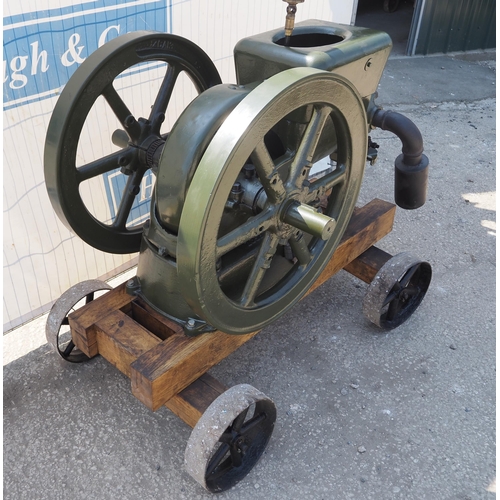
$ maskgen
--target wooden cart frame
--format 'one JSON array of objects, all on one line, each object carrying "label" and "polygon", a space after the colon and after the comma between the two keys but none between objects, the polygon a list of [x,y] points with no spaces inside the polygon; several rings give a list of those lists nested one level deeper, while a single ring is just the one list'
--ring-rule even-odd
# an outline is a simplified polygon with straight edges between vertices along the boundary
[{"label": "wooden cart frame", "polygon": [[[164,405],[193,428],[207,408],[227,387],[207,373],[209,369],[256,335],[258,331],[243,335],[229,335],[220,331],[189,337],[185,335],[182,326],[159,314],[138,297],[127,292],[126,282],[69,315],[69,321],[73,342],[81,351],[91,358],[99,354],[130,378],[132,393],[151,410],[155,411]],[[380,268],[392,257],[373,245],[392,230],[396,206],[376,198],[363,207],[355,210],[342,240],[325,269],[310,289],[308,295],[342,268],[369,284]]]}]

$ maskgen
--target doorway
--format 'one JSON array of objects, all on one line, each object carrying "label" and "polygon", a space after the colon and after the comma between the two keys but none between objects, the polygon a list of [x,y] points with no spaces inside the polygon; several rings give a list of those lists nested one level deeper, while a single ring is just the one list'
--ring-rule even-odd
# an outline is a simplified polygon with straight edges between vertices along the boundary
[{"label": "doorway", "polygon": [[412,52],[408,48],[408,41],[410,37],[411,26],[417,2],[413,0],[358,0],[357,5],[355,23],[356,26],[365,27],[383,31],[389,34],[393,42],[392,56],[401,56],[408,55]]}]

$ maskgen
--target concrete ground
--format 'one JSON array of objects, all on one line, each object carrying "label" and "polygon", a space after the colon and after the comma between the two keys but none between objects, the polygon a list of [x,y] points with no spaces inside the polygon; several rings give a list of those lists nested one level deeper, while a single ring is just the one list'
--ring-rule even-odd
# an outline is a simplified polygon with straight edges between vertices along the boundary
[{"label": "concrete ground", "polygon": [[[361,314],[366,285],[342,271],[210,372],[228,385],[250,383],[274,400],[279,411],[275,430],[264,457],[242,483],[218,497],[226,499],[368,499],[461,500],[492,499],[495,495],[495,79],[495,55],[490,53],[472,60],[449,56],[390,59],[381,83],[378,104],[405,114],[421,128],[431,166],[427,204],[416,212],[397,211],[394,230],[379,246],[393,255],[407,250],[433,265],[432,286],[418,311],[403,326],[389,333],[377,330]],[[4,498],[13,500],[204,499],[212,498],[183,471],[184,448],[192,430],[165,408],[153,414],[131,395],[129,381],[100,357],[80,366],[65,363],[43,342],[43,318],[4,336]],[[367,167],[359,203],[378,197],[393,200],[393,161],[400,151],[399,140],[387,132],[374,131],[372,137],[380,145],[379,162]]]}]

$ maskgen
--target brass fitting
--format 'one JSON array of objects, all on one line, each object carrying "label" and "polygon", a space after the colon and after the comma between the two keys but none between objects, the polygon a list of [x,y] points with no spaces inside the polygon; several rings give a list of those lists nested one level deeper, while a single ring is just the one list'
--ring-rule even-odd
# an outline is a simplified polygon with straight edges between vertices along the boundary
[{"label": "brass fitting", "polygon": [[285,24],[285,36],[288,41],[291,36],[294,28],[295,18],[295,14],[297,10],[297,4],[305,2],[303,0],[282,0],[287,3],[288,2],[286,19]]}]

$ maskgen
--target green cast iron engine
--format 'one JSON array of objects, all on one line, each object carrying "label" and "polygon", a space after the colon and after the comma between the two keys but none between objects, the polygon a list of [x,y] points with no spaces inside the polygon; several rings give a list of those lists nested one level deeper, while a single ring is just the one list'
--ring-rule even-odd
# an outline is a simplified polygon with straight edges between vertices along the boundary
[{"label": "green cast iron engine", "polygon": [[[369,127],[384,127],[402,137],[403,153],[396,161],[396,202],[405,208],[416,208],[424,203],[428,163],[423,153],[419,130],[403,115],[382,111],[373,100],[392,45],[388,34],[363,28],[312,20],[290,26],[240,40],[234,49],[237,83],[223,84],[210,58],[192,42],[174,35],[148,32],[129,33],[112,40],[87,58],[67,84],[58,100],[48,129],[44,160],[47,189],[54,209],[64,224],[90,245],[105,252],[122,253],[140,252],[137,276],[126,285],[129,292],[139,295],[156,310],[182,324],[187,335],[195,335],[217,329],[237,335],[261,329],[288,310],[305,294],[330,259],[345,230],[357,200],[369,148]],[[119,75],[138,64],[167,62],[165,75],[147,117],[136,117],[113,86]],[[77,159],[83,125],[98,99],[106,101],[120,124],[110,139],[120,150],[80,166]],[[82,195],[82,183],[111,172],[124,179],[123,197],[111,221],[97,218]],[[188,75],[200,94],[186,107],[169,132],[160,131],[180,74]],[[149,218],[146,223],[134,224],[128,219],[145,175],[152,171],[156,177]],[[326,158],[328,166],[321,176],[310,172],[314,165]]]}]

